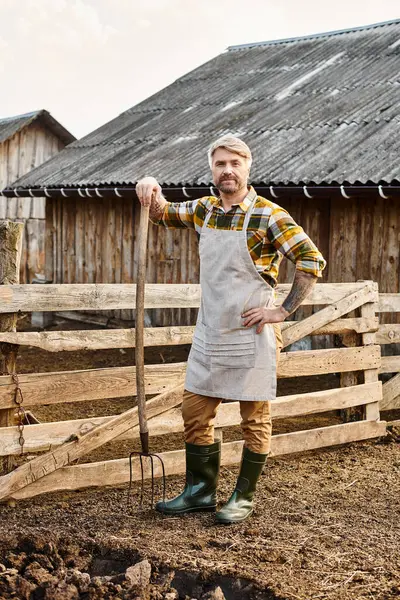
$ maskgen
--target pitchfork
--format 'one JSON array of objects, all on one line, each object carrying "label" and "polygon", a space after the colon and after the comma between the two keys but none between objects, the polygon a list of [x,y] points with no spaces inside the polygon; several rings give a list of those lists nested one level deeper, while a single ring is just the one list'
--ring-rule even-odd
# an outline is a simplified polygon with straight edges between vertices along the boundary
[{"label": "pitchfork", "polygon": [[163,461],[159,455],[149,452],[149,436],[146,412],[146,405],[144,371],[144,304],[146,269],[146,253],[148,232],[149,216],[149,207],[141,205],[138,245],[138,253],[136,291],[136,310],[135,329],[136,333],[135,348],[136,377],[137,389],[137,401],[139,420],[139,426],[141,445],[142,450],[130,453],[129,459],[130,477],[130,481],[128,495],[128,505],[129,503],[133,480],[133,472],[132,457],[139,456],[141,472],[141,484],[140,507],[143,507],[144,487],[144,458],[148,458],[150,463],[151,473],[151,507],[154,503],[154,458],[160,462],[162,471],[163,500],[165,503],[165,467]]}]

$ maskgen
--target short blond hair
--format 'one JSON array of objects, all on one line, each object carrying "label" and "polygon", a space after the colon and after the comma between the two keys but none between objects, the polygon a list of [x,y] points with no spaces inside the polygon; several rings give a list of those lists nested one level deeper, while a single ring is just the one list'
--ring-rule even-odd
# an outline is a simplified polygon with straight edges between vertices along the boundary
[{"label": "short blond hair", "polygon": [[210,167],[212,166],[212,158],[215,152],[218,148],[222,148],[239,155],[247,160],[250,168],[252,161],[252,156],[251,151],[247,144],[241,140],[241,139],[231,135],[224,135],[215,141],[210,147],[208,151],[208,159]]}]

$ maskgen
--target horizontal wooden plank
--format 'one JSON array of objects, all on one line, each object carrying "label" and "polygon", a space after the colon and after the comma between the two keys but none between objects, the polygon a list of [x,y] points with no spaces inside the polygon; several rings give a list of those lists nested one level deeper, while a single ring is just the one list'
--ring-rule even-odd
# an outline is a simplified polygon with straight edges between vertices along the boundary
[{"label": "horizontal wooden plank", "polygon": [[[19,312],[28,312],[101,310],[131,309],[135,306],[136,298],[136,284],[30,284],[28,285],[5,285],[0,287],[0,313]],[[197,308],[200,304],[200,284],[147,284],[145,295],[145,308]],[[366,282],[359,283],[317,284],[308,298],[304,301],[304,305],[327,305],[338,301],[350,293],[365,287]],[[285,298],[290,288],[290,284],[280,284],[276,290],[276,300],[278,304]]]},{"label": "horizontal wooden plank", "polygon": [[[18,375],[24,399],[24,407],[37,405],[87,401],[92,401],[105,398],[116,398],[136,395],[136,371],[134,367],[118,367],[114,368],[35,374]],[[145,365],[146,394],[159,394],[179,384],[183,380],[186,367],[186,363],[173,363],[160,365]],[[11,408],[15,406],[13,399],[15,387],[8,376],[1,376],[0,381],[0,408]]]},{"label": "horizontal wooden plank", "polygon": [[[28,346],[37,347],[50,352],[88,350],[96,350],[116,348],[131,348],[135,346],[135,329],[121,329],[57,331],[29,332],[10,332],[0,333],[0,342],[4,342]],[[146,347],[172,345],[191,344],[194,330],[194,326],[175,326],[169,327],[144,328],[144,342]],[[378,329],[379,322],[378,318],[367,319],[363,318],[350,318],[348,319],[339,319],[314,331],[310,335],[324,335],[335,334],[344,335],[353,331],[359,333],[372,332]],[[281,324],[282,331],[287,330],[294,322],[288,321]]]},{"label": "horizontal wooden plank", "polygon": [[[302,394],[283,396],[272,403],[272,415],[273,419],[298,416],[319,413],[332,410],[343,409],[359,405],[380,401],[382,397],[382,385],[380,381],[372,383]],[[44,423],[37,425],[29,425],[24,428],[25,452],[47,451],[60,445],[65,442],[73,435],[82,435],[94,427],[111,420],[113,416],[108,416],[58,422]],[[184,431],[180,407],[169,411],[160,416],[148,420],[149,432],[151,437]],[[228,427],[240,424],[241,420],[238,402],[222,404],[218,411],[215,424],[216,428]],[[19,436],[17,427],[8,427],[1,430],[0,445],[0,456],[15,455],[20,453]],[[121,440],[134,439],[139,437],[139,431],[136,426],[116,439]]]},{"label": "horizontal wooden plank", "polygon": [[400,343],[400,324],[380,324],[376,336],[376,343],[382,345]]},{"label": "horizontal wooden plank", "polygon": [[291,352],[281,353],[278,369],[278,377],[282,378],[354,371],[376,368],[380,367],[380,346],[374,345],[366,347],[344,348],[309,351]]},{"label": "horizontal wooden plank", "polygon": [[379,293],[379,312],[400,312],[400,294],[396,293]]},{"label": "horizontal wooden plank", "polygon": [[[38,347],[51,352],[86,350],[96,350],[116,348],[130,348],[135,347],[135,329],[121,329],[58,331],[0,333],[0,342],[5,342],[28,346]],[[179,326],[175,327],[144,328],[144,342],[146,347],[170,345],[191,344],[193,335],[194,327],[190,326]]]},{"label": "horizontal wooden plank", "polygon": [[[93,487],[103,487],[106,481],[108,487],[121,485],[129,482],[129,463],[128,458],[108,461],[63,467],[13,494],[9,498],[18,499],[26,499],[40,494],[58,491],[74,490]],[[272,436],[271,456],[277,456],[368,439],[385,435],[386,431],[386,422],[362,421],[309,430]],[[183,473],[185,469],[185,458],[184,449],[175,451],[159,453],[164,463],[167,476]],[[241,458],[243,441],[224,443],[222,449],[221,464],[226,466],[239,463]],[[140,466],[138,459],[133,461],[133,480],[137,481],[141,479]],[[154,476],[161,477],[161,466],[155,461]],[[151,474],[148,463],[145,467],[145,478],[149,478]]]},{"label": "horizontal wooden plank", "polygon": [[[2,286],[0,290],[0,312],[61,311],[67,311],[133,309],[136,304],[136,284],[31,284],[30,285]],[[145,308],[163,308],[196,307],[200,306],[200,286],[195,284],[146,284]]]},{"label": "horizontal wooden plank", "polygon": [[[352,332],[361,333],[374,332],[378,330],[379,326],[379,317],[371,318],[359,318],[348,318],[338,319],[314,331],[311,335],[333,335],[331,334],[344,335]],[[281,325],[286,325],[291,322],[286,322]]]},{"label": "horizontal wooden plank", "polygon": [[381,356],[381,365],[379,369],[379,373],[383,374],[384,373],[396,373],[400,372],[400,356],[396,355],[392,356]]},{"label": "horizontal wooden plank", "polygon": [[[62,403],[131,396],[136,394],[135,367],[115,367],[112,368],[37,374],[20,374],[19,379],[24,399],[24,406]],[[363,347],[291,352],[281,353],[277,374],[279,378],[322,374],[378,368],[380,364],[380,346]],[[178,384],[186,369],[186,363],[169,363],[160,365],[149,365],[145,366],[146,394],[160,393]],[[9,376],[0,376],[0,409],[10,408],[14,406],[14,384]]]}]

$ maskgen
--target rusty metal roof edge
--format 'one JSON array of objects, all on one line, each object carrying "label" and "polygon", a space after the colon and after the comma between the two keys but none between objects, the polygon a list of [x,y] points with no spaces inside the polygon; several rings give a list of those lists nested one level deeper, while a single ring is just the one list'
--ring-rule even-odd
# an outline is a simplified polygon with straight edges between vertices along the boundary
[{"label": "rusty metal roof edge", "polygon": [[263,46],[272,45],[305,41],[311,39],[323,38],[328,37],[350,33],[358,31],[368,30],[400,23],[400,18],[386,21],[343,29],[304,35],[290,38],[286,38],[249,43],[230,46],[226,48],[226,51],[233,51],[251,48],[259,46]]}]

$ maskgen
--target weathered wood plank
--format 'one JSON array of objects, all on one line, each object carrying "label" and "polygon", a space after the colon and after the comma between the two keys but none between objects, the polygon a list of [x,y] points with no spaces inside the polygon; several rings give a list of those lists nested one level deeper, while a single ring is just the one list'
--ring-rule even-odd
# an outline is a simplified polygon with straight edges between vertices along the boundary
[{"label": "weathered wood plank", "polygon": [[[91,430],[82,436],[78,436],[75,440],[66,443],[53,451],[40,455],[29,462],[22,464],[13,471],[0,478],[0,499],[8,497],[14,492],[24,488],[53,472],[71,463],[95,449],[107,443],[138,424],[139,420],[138,408],[134,407]],[[183,383],[147,402],[147,413],[149,418],[163,413],[180,403],[183,390]]]},{"label": "weathered wood plank", "polygon": [[[350,407],[345,409],[341,410],[341,417],[343,422],[351,422],[356,420],[360,420],[362,416],[360,407]],[[340,386],[343,387],[354,386],[358,383],[359,372],[346,372],[340,373]],[[358,335],[354,332],[349,333],[342,337],[342,343],[347,347],[356,347],[358,342]]]},{"label": "weathered wood plank", "polygon": [[[135,344],[135,329],[127,329],[103,330],[88,330],[29,332],[16,332],[0,333],[0,342],[5,342],[28,346],[38,347],[51,352],[86,350],[94,350],[116,348],[132,348]],[[157,346],[191,344],[194,330],[194,326],[165,327],[145,328],[144,339],[145,346]],[[377,330],[378,324],[378,318],[366,319],[355,318],[351,319],[340,319],[312,332],[311,335],[339,334],[343,335],[353,331],[360,333]],[[91,315],[90,319],[99,325],[106,325],[107,317]],[[289,321],[281,324],[282,332],[292,326],[293,322]],[[69,313],[60,313],[64,315]]]},{"label": "weathered wood plank", "polygon": [[[0,222],[0,288],[5,284],[18,284],[20,279],[20,265],[24,227],[23,223],[19,223],[7,221]],[[12,374],[16,372],[16,367],[18,350],[18,346],[5,343],[0,345],[2,363],[2,373]],[[17,315],[14,313],[8,313],[0,315],[0,331],[15,331],[17,322]],[[0,428],[9,426],[13,424],[13,415],[17,407],[15,403],[13,393],[13,400],[11,406],[6,410],[0,410]],[[2,465],[2,469],[7,472],[13,467],[13,460],[5,458]],[[13,385],[15,394],[15,385]]]},{"label": "weathered wood plank", "polygon": [[[51,373],[19,375],[19,379],[24,398],[24,406],[29,406],[70,402],[91,401],[106,398],[115,398],[132,396],[136,395],[136,372],[135,367],[118,367],[112,368]],[[145,371],[146,394],[157,394],[163,392],[176,385],[183,379],[186,368],[186,362],[160,365],[146,365]],[[9,377],[3,375],[0,379],[0,408],[12,408],[14,386]]]},{"label": "weathered wood plank", "polygon": [[[135,305],[136,288],[135,284],[51,284],[47,285],[31,285],[3,286],[0,290],[0,312],[10,312],[90,310],[104,310],[127,309]],[[196,284],[148,284],[146,287],[145,308],[198,308],[200,303],[200,286]],[[317,284],[310,296],[303,303],[321,305],[334,303],[350,293],[358,290],[365,286],[365,282],[352,284]],[[291,287],[287,284],[283,284],[276,289],[277,302],[282,301]]]},{"label": "weathered wood plank", "polygon": [[383,384],[383,397],[380,403],[380,410],[386,410],[400,408],[400,373],[399,373]]},{"label": "weathered wood plank", "polygon": [[383,313],[386,312],[400,312],[400,293],[379,293],[379,312]]},{"label": "weathered wood plank", "polygon": [[[130,366],[101,369],[51,373],[20,375],[20,382],[24,397],[25,406],[71,402],[131,396],[136,393],[135,368]],[[347,348],[281,353],[277,374],[279,378],[298,376],[313,375],[378,368],[380,361],[380,346],[371,346],[367,348]],[[159,393],[166,390],[185,374],[186,363],[167,363],[160,365],[146,365],[145,372],[147,394]],[[14,387],[8,376],[0,377],[0,409],[12,407],[12,395]]]},{"label": "weathered wood plank", "polygon": [[379,373],[383,374],[384,373],[396,373],[400,372],[400,356],[396,355],[392,356],[381,356],[381,365],[379,369]]},{"label": "weathered wood plank", "polygon": [[[272,403],[271,411],[273,419],[284,418],[326,412],[380,401],[382,397],[382,387],[381,382],[368,384],[309,393],[286,396],[282,396]],[[25,451],[30,452],[47,451],[64,443],[73,435],[82,435],[94,427],[111,420],[112,416],[105,416],[59,422],[44,423],[25,426],[24,432],[25,440]],[[151,437],[175,433],[183,431],[183,423],[180,408],[174,408],[159,416],[149,419],[148,424]],[[242,422],[238,402],[222,403],[219,408],[215,423],[216,429],[238,425]],[[18,454],[20,450],[18,439],[18,433],[15,427],[3,428],[0,440],[0,456]],[[117,438],[115,442],[139,437],[139,427],[134,427]]]},{"label": "weathered wood plank", "polygon": [[341,372],[363,370],[370,368],[378,368],[380,364],[380,346],[371,346],[367,348],[361,347],[317,350],[313,351],[287,352],[281,354],[278,367],[278,377],[286,377],[314,375]]},{"label": "weathered wood plank", "polygon": [[[9,497],[15,499],[26,499],[40,494],[58,491],[73,490],[94,487],[104,487],[105,482],[109,486],[119,486],[129,481],[129,459],[124,459],[64,467],[42,479],[18,491],[10,492]],[[310,430],[272,436],[271,456],[277,456],[368,439],[385,435],[386,431],[386,422],[361,421],[360,422],[344,424]],[[175,475],[185,472],[185,460],[184,449],[175,451],[159,453],[164,462],[166,475]],[[223,443],[221,462],[223,466],[238,464],[241,459],[243,441]],[[133,464],[133,478],[136,482],[141,479],[140,466],[137,459]],[[156,460],[154,472],[156,477],[161,477],[161,468]],[[149,465],[145,464],[145,479],[151,476]]]},{"label": "weathered wood plank", "polygon": [[[380,417],[380,410],[379,401],[365,406],[364,413],[366,420],[372,420],[379,421]],[[364,304],[361,308],[361,316],[367,318],[373,318],[378,309],[378,303],[374,301]],[[370,383],[378,381],[379,371],[377,367],[373,369],[368,369],[364,370],[364,383]],[[361,335],[363,345],[368,347],[376,343],[376,336],[374,332],[364,333]]]},{"label": "weathered wood plank", "polygon": [[400,343],[400,324],[380,324],[378,330],[376,334],[376,343],[382,345]]}]

